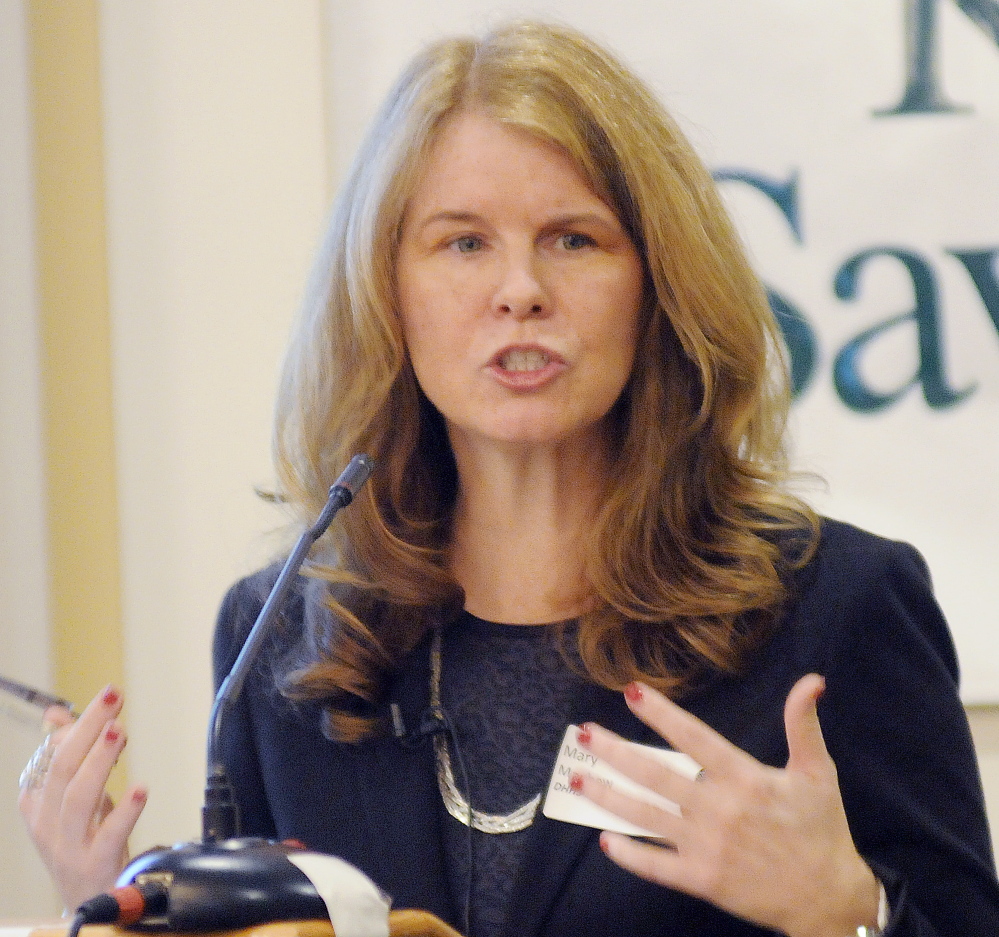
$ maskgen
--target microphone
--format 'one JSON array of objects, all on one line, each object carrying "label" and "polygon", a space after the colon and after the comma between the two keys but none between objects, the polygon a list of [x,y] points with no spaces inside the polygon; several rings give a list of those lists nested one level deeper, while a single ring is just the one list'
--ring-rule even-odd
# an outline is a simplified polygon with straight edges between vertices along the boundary
[{"label": "microphone", "polygon": [[227,709],[238,697],[259,651],[283,605],[292,583],[313,544],[325,532],[340,509],[349,505],[372,471],[374,461],[362,454],[354,456],[330,489],[328,500],[314,524],[300,536],[284,565],[229,673],[220,686],[210,714],[207,753],[208,776],[202,813],[203,842],[218,842],[237,836],[240,831],[238,807],[223,764],[217,754],[223,718]]},{"label": "microphone", "polygon": [[[375,463],[367,455],[355,455],[330,489],[328,499],[314,524],[301,534],[280,572],[231,669],[216,693],[209,721],[205,799],[202,811],[202,841],[154,849],[135,858],[121,874],[114,890],[100,897],[91,913],[114,914],[114,905],[123,895],[130,909],[128,924],[137,929],[197,931],[247,927],[267,921],[329,918],[328,909],[317,888],[293,860],[310,854],[298,844],[272,842],[261,838],[240,837],[240,819],[234,791],[218,752],[223,718],[239,695],[252,666],[312,545],[328,528],[338,511],[349,505],[370,475]],[[136,913],[135,893],[154,897]]]},{"label": "microphone", "polygon": [[393,702],[389,705],[393,724],[393,734],[406,748],[413,748],[417,747],[427,740],[439,734],[451,732],[451,727],[446,714],[440,706],[428,706],[420,715],[417,726],[411,730],[406,727],[398,704]]}]

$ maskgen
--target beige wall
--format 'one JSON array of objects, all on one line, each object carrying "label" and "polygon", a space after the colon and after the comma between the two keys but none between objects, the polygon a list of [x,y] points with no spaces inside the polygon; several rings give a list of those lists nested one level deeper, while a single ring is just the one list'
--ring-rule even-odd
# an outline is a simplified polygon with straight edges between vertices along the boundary
[{"label": "beige wall", "polygon": [[[20,4],[0,3],[0,312],[0,673],[19,676],[43,686],[51,683],[41,412],[35,270],[26,17]],[[36,712],[5,700],[0,700],[0,909],[0,916],[49,907],[52,900],[39,863],[25,836],[13,802],[18,774],[40,737]]]},{"label": "beige wall", "polygon": [[139,842],[170,842],[199,833],[204,730],[210,694],[209,641],[215,611],[227,585],[265,560],[275,545],[263,535],[282,519],[256,498],[253,487],[270,485],[269,429],[277,369],[327,202],[320,2],[182,3],[109,0],[101,6],[101,36],[117,450],[122,540],[122,570],[132,775],[153,785],[153,795],[136,837]]},{"label": "beige wall", "polygon": [[[328,197],[329,156],[337,141],[328,131],[328,85],[332,81],[342,102],[353,93],[341,60],[327,50],[327,5],[319,0],[236,0],[207,3],[119,0],[35,4],[35,15],[72,9],[99,42],[99,103],[91,125],[102,150],[101,230],[106,242],[106,317],[103,334],[109,392],[103,405],[114,454],[102,470],[115,486],[100,510],[115,517],[113,556],[99,560],[83,545],[52,560],[46,477],[56,459],[74,471],[83,455],[68,434],[57,451],[46,447],[44,385],[59,382],[43,339],[46,308],[35,277],[61,282],[59,267],[40,272],[36,257],[29,45],[27,2],[0,2],[0,271],[0,670],[45,685],[63,685],[79,670],[81,693],[90,693],[108,677],[100,657],[82,667],[70,660],[50,666],[50,626],[57,641],[90,635],[89,627],[55,612],[75,605],[50,567],[75,560],[86,575],[115,575],[121,583],[95,624],[123,655],[129,775],[153,788],[150,804],[134,839],[135,849],[198,835],[204,730],[209,700],[208,648],[214,613],[226,585],[270,555],[281,518],[254,498],[253,487],[270,483],[269,420],[278,362]],[[15,813],[13,797],[18,771],[38,738],[32,713],[14,706],[0,707],[0,791],[8,792],[0,807],[0,918],[54,909]],[[999,816],[999,710],[971,712],[993,818]]]},{"label": "beige wall", "polygon": [[[80,704],[111,677],[124,683],[130,777],[152,788],[150,804],[132,842],[135,849],[198,835],[204,738],[210,696],[209,645],[214,614],[226,586],[271,555],[282,518],[255,498],[254,487],[270,484],[269,425],[277,368],[328,199],[321,2],[309,0],[175,3],[170,0],[31,2],[0,3],[0,324],[0,552],[0,671],[46,686],[64,686]],[[12,791],[39,732],[29,710],[6,705],[0,710],[2,789],[12,793],[0,807],[0,918],[55,908],[16,816]],[[88,246],[76,244],[83,225],[44,225],[54,192],[67,200],[66,213],[97,203],[106,274],[103,303],[66,271]],[[74,481],[113,478],[114,491],[73,503],[60,513],[62,524],[45,523],[54,497],[45,480],[58,466]],[[41,131],[59,106],[72,106],[86,149],[69,140],[46,172],[39,171]],[[66,391],[68,369],[106,381],[110,393],[88,397],[87,416],[66,422],[79,393],[53,413],[45,388]],[[113,583],[112,596],[84,611],[67,573]],[[79,532],[94,516],[113,517],[114,550],[96,550]],[[113,454],[97,459],[89,452],[88,419],[106,427]],[[86,314],[86,336],[75,339],[78,361],[61,361],[53,351]],[[89,182],[78,161],[98,147],[103,183]],[[80,106],[76,84],[99,83],[100,99],[92,110]],[[38,46],[64,42],[58,64],[46,66]],[[49,251],[32,249],[36,217],[52,242]],[[95,654],[87,661],[71,648],[89,634]],[[91,40],[100,44],[99,64],[80,63]],[[71,647],[50,672],[50,647]],[[67,195],[59,174],[83,181]],[[33,89],[49,78],[56,88],[34,96]],[[114,656],[123,655],[123,675],[115,677]]]}]

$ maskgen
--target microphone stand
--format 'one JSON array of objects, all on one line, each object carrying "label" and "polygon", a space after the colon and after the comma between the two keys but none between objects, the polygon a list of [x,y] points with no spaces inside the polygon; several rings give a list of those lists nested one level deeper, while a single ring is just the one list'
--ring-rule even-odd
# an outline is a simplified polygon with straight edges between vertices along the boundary
[{"label": "microphone stand", "polygon": [[349,505],[372,471],[373,461],[366,455],[355,455],[331,488],[327,502],[314,524],[302,533],[285,563],[229,673],[218,690],[210,715],[207,751],[207,779],[202,817],[202,841],[149,851],[132,860],[117,881],[118,890],[131,887],[147,898],[147,905],[132,927],[154,930],[210,930],[245,927],[274,920],[317,919],[328,918],[326,905],[304,873],[287,859],[290,852],[302,851],[297,847],[257,838],[241,838],[238,803],[218,751],[223,717],[239,695],[252,666],[311,547],[326,530],[339,510]]}]

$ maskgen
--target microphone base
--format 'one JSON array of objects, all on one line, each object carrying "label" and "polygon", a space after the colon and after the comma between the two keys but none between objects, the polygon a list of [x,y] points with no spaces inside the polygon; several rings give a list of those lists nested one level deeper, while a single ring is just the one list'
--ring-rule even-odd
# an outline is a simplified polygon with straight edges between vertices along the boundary
[{"label": "microphone base", "polygon": [[274,921],[297,920],[329,920],[325,903],[304,873],[288,859],[290,854],[307,852],[298,847],[257,838],[235,838],[216,843],[180,843],[172,847],[151,850],[136,857],[125,869],[116,883],[119,887],[159,882],[167,891],[166,906],[162,913],[143,918],[129,929],[145,931],[205,931],[241,928]]}]

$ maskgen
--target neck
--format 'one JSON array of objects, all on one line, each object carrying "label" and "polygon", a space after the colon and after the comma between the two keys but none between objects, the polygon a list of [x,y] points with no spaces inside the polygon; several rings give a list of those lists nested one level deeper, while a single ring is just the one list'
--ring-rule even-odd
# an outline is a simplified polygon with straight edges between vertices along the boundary
[{"label": "neck", "polygon": [[467,610],[483,619],[520,624],[541,624],[576,617],[590,606],[592,598],[584,576],[585,552],[607,483],[607,459],[600,448],[567,445],[542,449],[469,449],[459,446],[455,450],[460,480],[449,560],[453,572],[465,591]]}]

